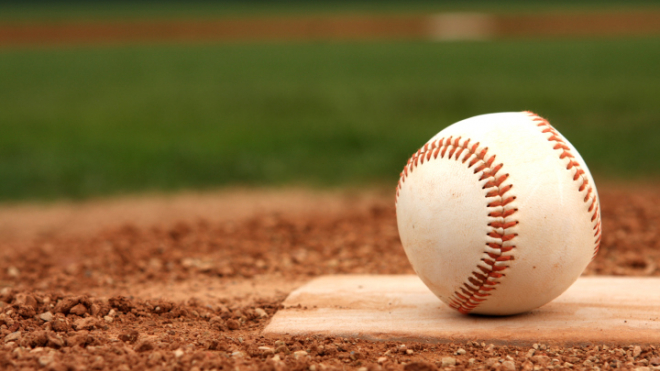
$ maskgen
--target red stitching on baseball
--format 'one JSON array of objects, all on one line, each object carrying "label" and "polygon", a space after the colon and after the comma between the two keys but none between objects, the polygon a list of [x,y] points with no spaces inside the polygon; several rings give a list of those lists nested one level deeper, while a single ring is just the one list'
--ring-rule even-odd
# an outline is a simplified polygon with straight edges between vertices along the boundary
[{"label": "red stitching on baseball", "polygon": [[578,191],[583,192],[586,188],[586,194],[584,198],[584,203],[590,203],[588,211],[591,215],[591,222],[595,223],[593,227],[595,240],[593,257],[598,253],[601,239],[601,221],[599,203],[597,196],[589,182],[585,172],[577,161],[573,160],[574,156],[571,152],[570,148],[564,140],[560,136],[554,127],[545,119],[530,111],[524,112],[534,121],[544,134],[549,133],[550,135],[546,140],[557,143],[552,148],[556,150],[561,150],[560,159],[569,158],[569,162],[566,168],[568,170],[575,168],[575,172],[572,179],[580,184]]},{"label": "red stitching on baseball", "polygon": [[499,279],[505,276],[504,272],[509,266],[509,262],[515,259],[513,255],[502,255],[513,250],[515,246],[511,242],[517,235],[509,230],[518,224],[518,220],[510,220],[511,216],[516,213],[518,209],[510,205],[516,198],[515,196],[503,197],[513,188],[512,184],[502,185],[508,178],[510,174],[496,175],[504,167],[501,163],[494,166],[495,156],[490,156],[487,160],[488,148],[479,149],[479,143],[470,144],[469,138],[461,143],[461,137],[454,138],[450,136],[448,139],[442,138],[426,144],[411,157],[401,173],[396,192],[397,201],[405,180],[419,164],[431,159],[444,158],[447,153],[447,160],[460,160],[464,164],[469,158],[474,157],[467,165],[468,170],[477,164],[473,174],[481,172],[480,181],[487,180],[483,188],[488,190],[485,197],[489,200],[487,207],[492,209],[487,216],[500,219],[487,224],[492,230],[487,234],[490,240],[486,245],[483,256],[476,268],[463,284],[455,291],[450,299],[450,306],[462,313],[466,314],[472,311],[487,298],[500,282]]}]

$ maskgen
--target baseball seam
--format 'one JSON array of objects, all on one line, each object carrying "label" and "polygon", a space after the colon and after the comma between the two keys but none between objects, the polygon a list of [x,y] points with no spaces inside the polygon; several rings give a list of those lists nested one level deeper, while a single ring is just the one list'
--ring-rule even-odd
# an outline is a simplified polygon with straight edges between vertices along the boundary
[{"label": "baseball seam", "polygon": [[592,258],[597,254],[599,250],[602,232],[599,202],[597,194],[595,190],[589,182],[586,173],[572,153],[570,148],[557,131],[547,120],[530,111],[525,112],[537,126],[543,134],[550,134],[546,139],[550,142],[555,142],[553,149],[561,151],[559,158],[561,160],[568,159],[566,170],[576,169],[573,175],[573,181],[579,182],[578,192],[585,192],[584,202],[589,204],[588,212],[591,214],[591,222],[593,223],[594,239],[594,250]]},{"label": "baseball seam", "polygon": [[450,300],[450,306],[462,313],[467,314],[488,298],[500,283],[510,262],[515,259],[513,254],[515,247],[513,241],[517,235],[512,230],[519,222],[511,217],[519,210],[511,204],[516,200],[516,196],[509,195],[505,196],[512,188],[514,184],[505,184],[510,174],[498,175],[503,166],[502,162],[494,166],[495,155],[488,157],[488,147],[481,148],[480,143],[470,144],[471,139],[466,139],[461,143],[461,137],[454,138],[450,136],[427,143],[411,157],[401,173],[396,194],[397,201],[404,182],[416,167],[431,159],[444,158],[451,159],[465,163],[471,159],[467,165],[468,169],[475,167],[474,174],[482,172],[479,181],[486,181],[482,188],[488,191],[486,195],[490,230],[487,234],[485,250],[480,261],[475,269],[461,287],[455,290]]}]

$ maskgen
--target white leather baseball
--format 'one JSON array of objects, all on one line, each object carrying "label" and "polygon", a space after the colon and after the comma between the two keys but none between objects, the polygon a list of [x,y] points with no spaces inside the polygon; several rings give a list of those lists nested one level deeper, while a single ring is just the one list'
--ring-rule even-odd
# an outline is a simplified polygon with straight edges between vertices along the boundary
[{"label": "white leather baseball", "polygon": [[530,112],[514,112],[481,115],[458,122],[441,131],[412,156],[401,175],[397,189],[396,213],[400,237],[406,253],[418,276],[441,300],[462,313],[505,315],[520,313],[542,306],[563,293],[580,275],[598,250],[601,233],[600,208],[595,184],[584,161],[573,146],[544,119]]}]

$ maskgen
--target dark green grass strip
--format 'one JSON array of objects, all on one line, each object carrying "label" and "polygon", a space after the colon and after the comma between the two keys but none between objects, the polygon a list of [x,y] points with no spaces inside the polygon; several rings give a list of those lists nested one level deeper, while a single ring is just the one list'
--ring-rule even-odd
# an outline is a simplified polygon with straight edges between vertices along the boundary
[{"label": "dark green grass strip", "polygon": [[548,118],[578,148],[597,177],[614,179],[656,177],[660,172],[660,38],[595,41],[514,41],[483,43],[353,43],[166,46],[54,50],[0,50],[0,200],[68,197],[73,198],[149,190],[199,189],[232,184],[280,185],[290,182],[326,186],[382,182],[395,185],[398,174],[409,155],[439,130],[458,120],[487,112],[532,110]]},{"label": "dark green grass strip", "polygon": [[660,6],[656,0],[550,0],[546,1],[514,0],[493,1],[483,0],[468,1],[458,0],[431,1],[427,0],[361,0],[357,1],[343,0],[314,1],[158,1],[34,1],[9,0],[0,2],[0,21],[24,22],[29,21],[103,20],[203,18],[264,16],[279,16],[349,14],[391,14],[414,13],[455,12],[484,12],[495,13],[597,11],[615,11],[658,10]]}]

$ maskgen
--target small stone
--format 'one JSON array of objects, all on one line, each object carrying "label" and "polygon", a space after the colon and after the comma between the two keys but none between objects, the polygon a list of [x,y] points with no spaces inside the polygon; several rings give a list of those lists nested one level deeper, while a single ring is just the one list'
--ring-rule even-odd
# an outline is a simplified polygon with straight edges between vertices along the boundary
[{"label": "small stone", "polygon": [[415,352],[411,349],[407,349],[406,352],[407,355],[411,355]]},{"label": "small stone", "polygon": [[455,355],[462,355],[466,354],[466,350],[462,348],[459,348],[455,353]]},{"label": "small stone", "polygon": [[20,274],[20,272],[18,269],[18,268],[11,266],[12,267],[8,267],[7,272],[8,275],[13,278],[17,278]]},{"label": "small stone", "polygon": [[130,311],[135,308],[133,302],[129,298],[122,296],[115,296],[117,297],[112,297],[108,299],[108,304],[113,308],[121,312],[126,313],[132,312]]},{"label": "small stone", "polygon": [[649,361],[651,365],[656,366],[660,366],[660,357],[655,357],[649,360]]},{"label": "small stone", "polygon": [[129,330],[131,331],[126,331],[122,333],[118,336],[119,340],[123,341],[124,342],[133,344],[137,341],[139,337],[139,333],[135,330]]},{"label": "small stone", "polygon": [[295,359],[298,359],[302,357],[307,357],[308,355],[308,354],[305,350],[294,351],[293,355]]},{"label": "small stone", "polygon": [[263,318],[268,316],[267,312],[264,309],[260,308],[256,308],[255,310],[256,314]]},{"label": "small stone", "polygon": [[[224,344],[216,339],[212,339],[211,341],[207,343],[207,348],[210,350],[226,351],[227,349]],[[170,331],[173,333],[174,333],[174,331]]]},{"label": "small stone", "polygon": [[14,325],[15,321],[9,316],[4,314],[0,314],[0,325],[4,325],[8,327],[10,327]]},{"label": "small stone", "polygon": [[381,364],[387,361],[389,359],[387,358],[388,357],[382,356],[377,359],[377,363]]},{"label": "small stone", "polygon": [[530,350],[526,353],[525,357],[527,358],[531,358],[535,353],[536,351],[533,347],[532,349],[528,349]]},{"label": "small stone", "polygon": [[47,334],[47,342],[46,346],[53,348],[58,349],[64,346],[66,344],[65,343],[64,339],[60,336],[53,332],[48,331]]},{"label": "small stone", "polygon": [[39,314],[38,318],[45,322],[51,322],[54,316],[50,311]]},{"label": "small stone", "polygon": [[162,362],[163,360],[163,356],[161,352],[156,351],[152,353],[148,356],[148,358],[149,362],[152,366]]},{"label": "small stone", "polygon": [[74,320],[73,326],[76,330],[80,331],[81,330],[92,330],[97,327],[98,323],[97,319],[93,317],[88,317],[86,318],[81,318],[75,321]]},{"label": "small stone", "polygon": [[412,362],[407,364],[403,363],[402,364],[404,367],[404,371],[437,371],[437,367],[434,365],[429,363],[423,362]]},{"label": "small stone", "polygon": [[366,367],[361,367],[356,370],[358,371],[368,371],[368,368]]},{"label": "small stone", "polygon": [[57,313],[68,314],[71,308],[78,304],[78,300],[75,299],[70,297],[68,297],[63,299],[56,304],[54,309],[55,313]]},{"label": "small stone", "polygon": [[226,321],[219,316],[213,316],[209,321],[209,326],[210,328],[215,330],[222,331],[227,329],[225,322]]},{"label": "small stone", "polygon": [[539,348],[539,344],[535,343],[533,345],[533,349],[538,350]]},{"label": "small stone", "polygon": [[499,364],[500,360],[496,357],[491,357],[493,358],[488,358],[485,363],[488,368],[490,368],[498,364]]},{"label": "small stone", "polygon": [[112,323],[114,319],[113,318],[113,317],[107,315],[103,317],[103,318],[105,322],[110,324],[111,323]]},{"label": "small stone", "polygon": [[280,362],[281,360],[280,356],[278,355],[280,354],[276,354],[273,358],[270,359],[274,362]]},{"label": "small stone", "polygon": [[21,333],[20,331],[16,331],[5,336],[4,341],[6,343],[13,341],[17,341],[21,339]]},{"label": "small stone", "polygon": [[494,344],[490,343],[492,344],[489,344],[485,350],[487,352],[491,352],[493,351],[495,347]]},{"label": "small stone", "polygon": [[564,368],[572,368],[573,366],[574,365],[568,362],[565,362],[563,365]]},{"label": "small stone", "polygon": [[104,358],[102,356],[98,355],[94,357],[92,362],[91,364],[91,368],[94,369],[100,370],[104,368],[105,362]]},{"label": "small stone", "polygon": [[446,367],[455,366],[456,364],[456,359],[452,357],[443,357],[441,361],[442,367]]},{"label": "small stone", "polygon": [[34,307],[27,305],[22,305],[18,307],[17,313],[21,316],[25,318],[29,318],[34,317],[36,316],[36,312],[34,308]]},{"label": "small stone", "polygon": [[69,311],[70,314],[73,314],[78,316],[82,316],[87,313],[87,309],[82,303],[78,303],[78,304],[71,308]]},{"label": "small stone", "polygon": [[639,356],[641,354],[642,350],[640,346],[634,346],[632,356],[635,358]]},{"label": "small stone", "polygon": [[264,354],[269,355],[274,354],[274,348],[266,346],[259,346],[258,349],[259,350],[263,352]]},{"label": "small stone", "polygon": [[27,294],[21,293],[19,293],[15,295],[14,305],[25,306],[32,306],[30,307],[36,308],[37,306],[37,302],[34,296]]},{"label": "small stone", "polygon": [[239,322],[233,319],[229,319],[226,323],[227,327],[231,330],[236,330],[240,328],[240,326]]},{"label": "small stone", "polygon": [[232,357],[240,358],[245,356],[245,354],[241,351],[235,351],[231,353]]},{"label": "small stone", "polygon": [[47,333],[44,331],[35,331],[31,332],[27,332],[22,345],[34,348],[42,347],[46,345],[48,341]]},{"label": "small stone", "polygon": [[136,344],[133,349],[137,352],[142,352],[149,351],[154,349],[154,345],[150,341],[145,339],[138,342]]},{"label": "small stone", "polygon": [[38,363],[43,367],[47,366],[48,365],[53,362],[54,358],[54,354],[50,353],[39,357],[38,359]]},{"label": "small stone", "polygon": [[64,318],[56,318],[51,322],[52,324],[52,328],[54,331],[63,332],[67,332],[70,328],[68,323],[66,319]]},{"label": "small stone", "polygon": [[184,355],[184,351],[180,348],[178,349],[173,352],[175,357],[176,358],[180,358]]},{"label": "small stone", "polygon": [[511,371],[515,371],[516,369],[516,367],[514,361],[509,360],[502,362],[502,368],[505,370]]},{"label": "small stone", "polygon": [[476,361],[476,359],[474,358],[470,358],[468,361],[468,365],[470,366],[474,365],[474,364]]},{"label": "small stone", "polygon": [[67,338],[66,342],[68,347],[73,347],[77,345],[80,345],[84,347],[85,344],[88,340],[88,331],[80,331],[76,332]]},{"label": "small stone", "polygon": [[11,302],[12,299],[14,294],[13,291],[13,289],[9,287],[5,287],[2,289],[0,289],[0,301],[7,302]]},{"label": "small stone", "polygon": [[637,367],[633,370],[638,371],[651,371],[651,368],[647,367]]}]

